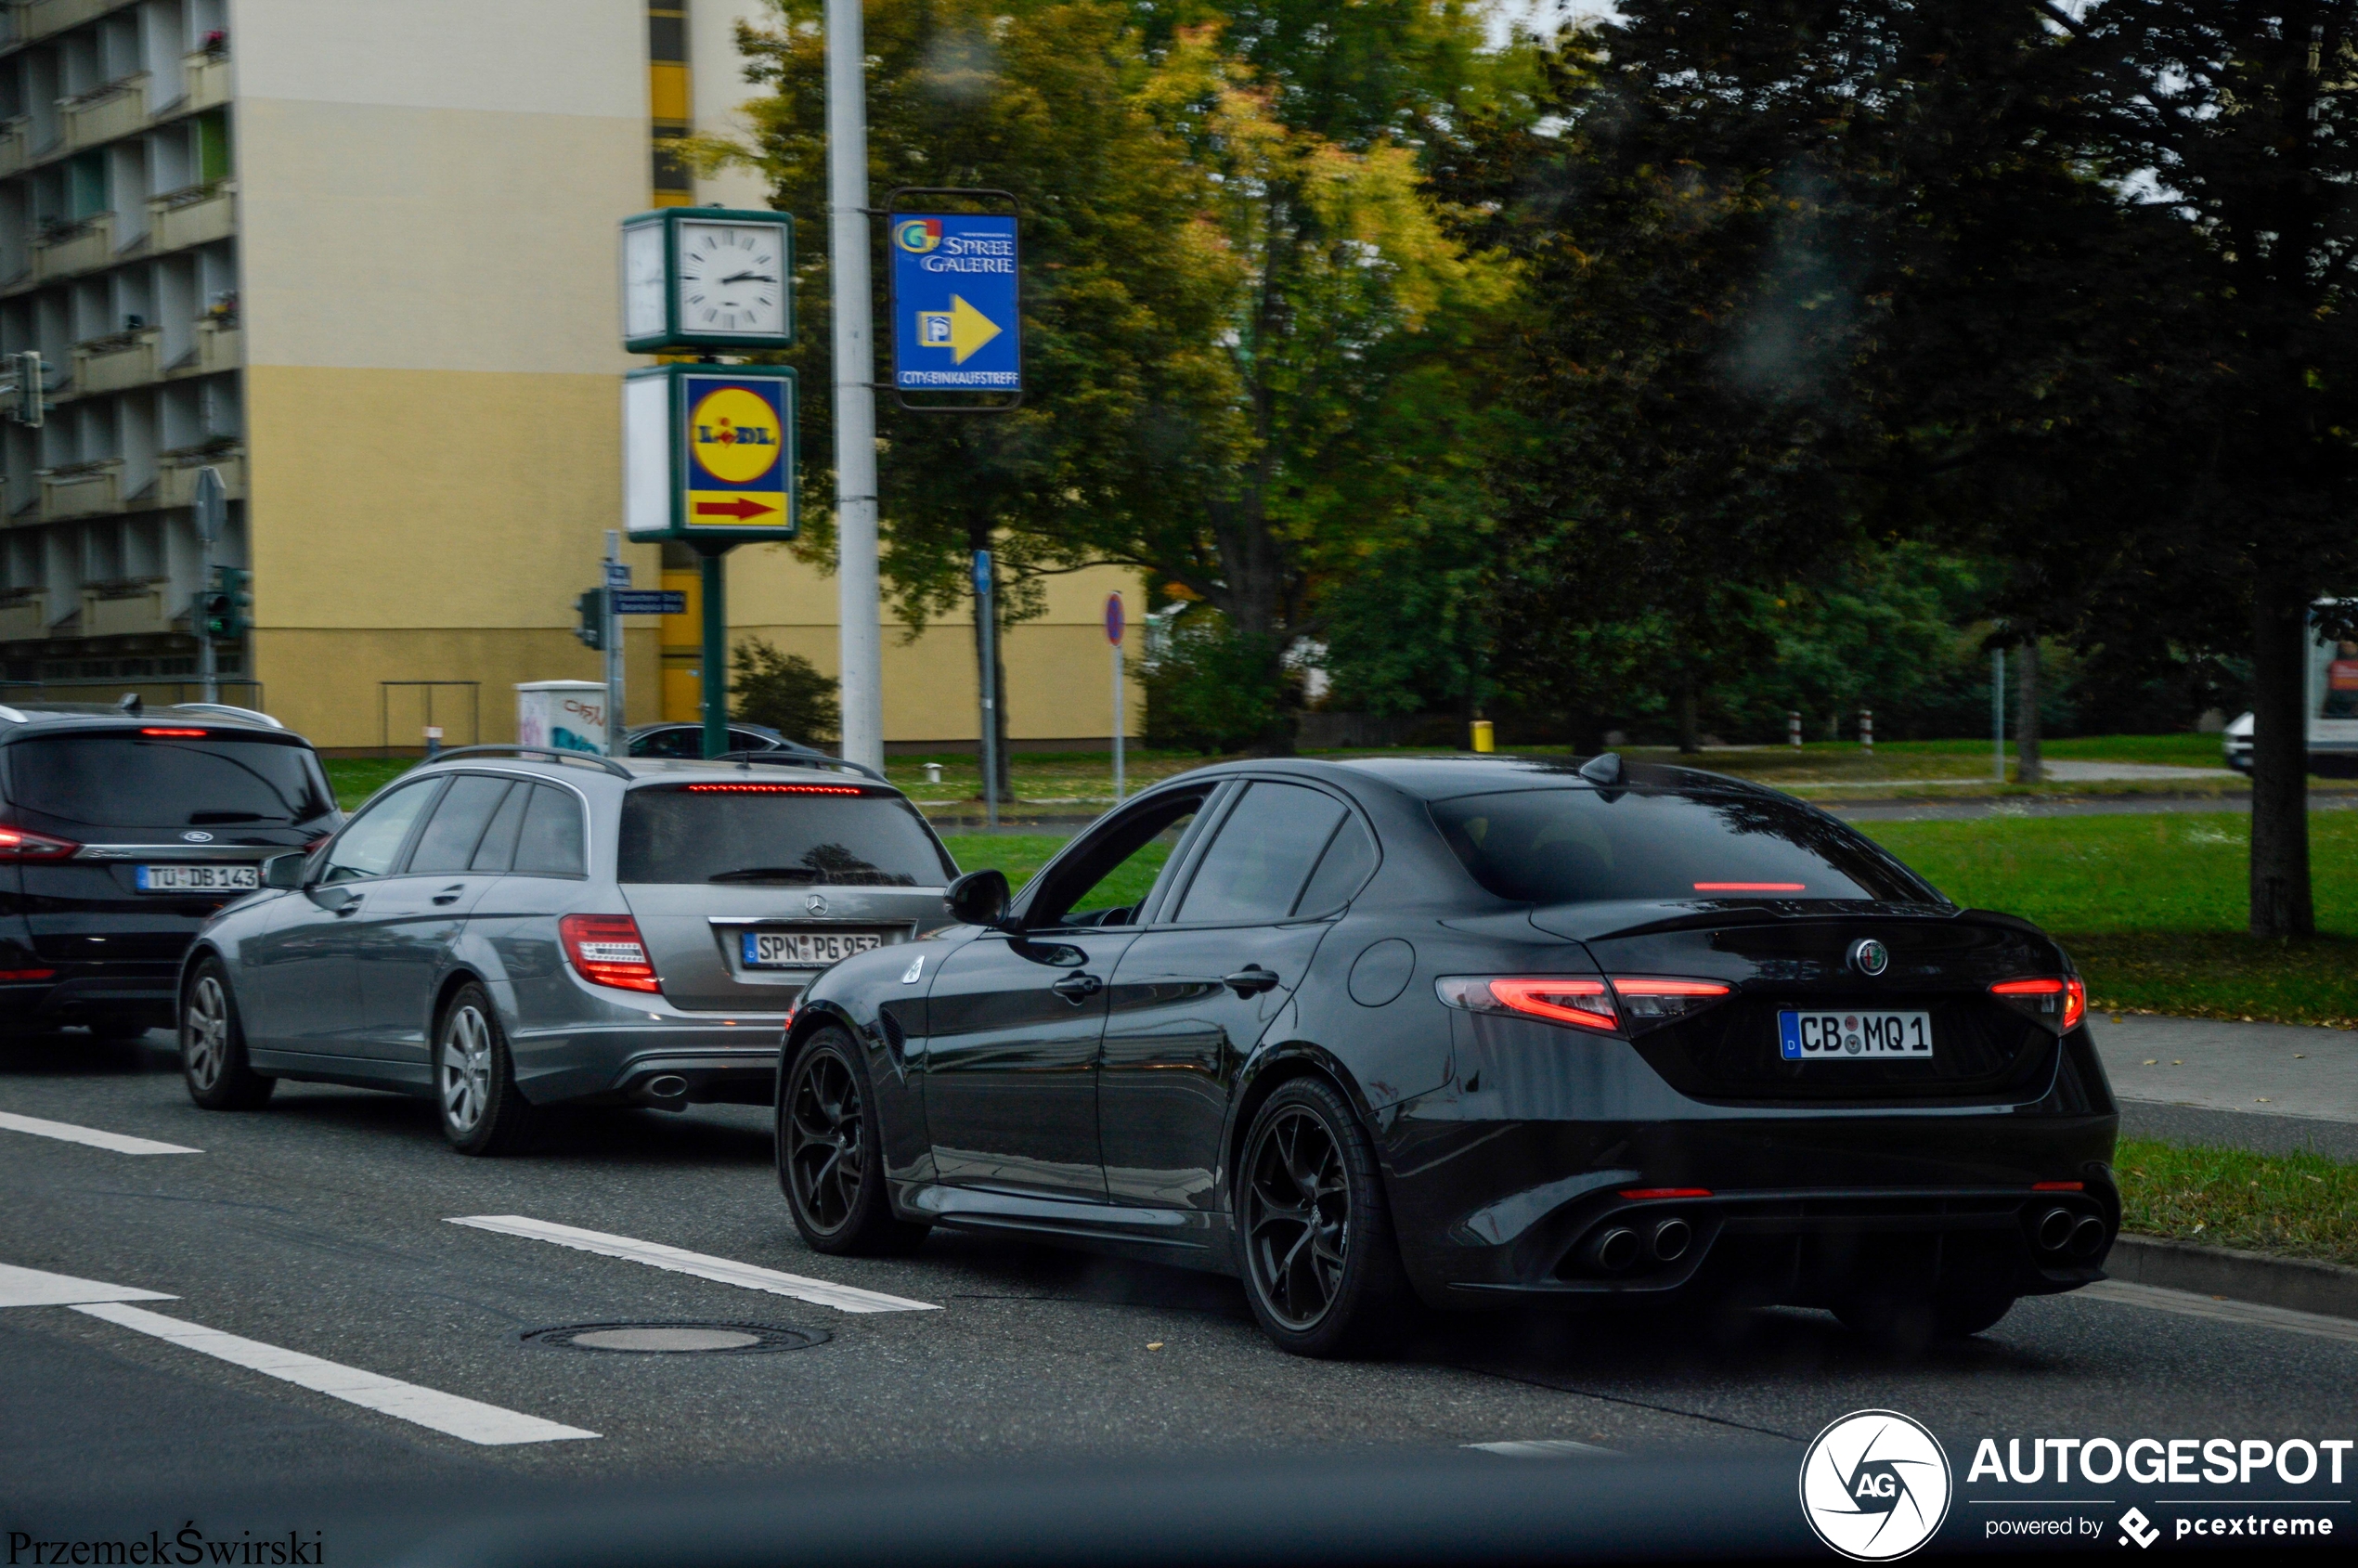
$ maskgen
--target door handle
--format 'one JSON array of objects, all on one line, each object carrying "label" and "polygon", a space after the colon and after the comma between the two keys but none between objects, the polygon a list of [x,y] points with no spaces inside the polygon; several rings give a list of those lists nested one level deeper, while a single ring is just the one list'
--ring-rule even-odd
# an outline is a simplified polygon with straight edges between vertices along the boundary
[{"label": "door handle", "polygon": [[1096,976],[1077,972],[1066,976],[1054,982],[1050,990],[1077,1006],[1103,990],[1103,983]]},{"label": "door handle", "polygon": [[337,906],[332,913],[339,918],[348,917],[358,911],[363,901],[357,897],[354,897]]},{"label": "door handle", "polygon": [[1241,971],[1224,976],[1224,983],[1236,991],[1240,998],[1276,989],[1280,978],[1275,972],[1253,964]]},{"label": "door handle", "polygon": [[463,894],[465,890],[464,885],[453,885],[434,896],[431,901],[436,905],[447,905],[457,901]]}]

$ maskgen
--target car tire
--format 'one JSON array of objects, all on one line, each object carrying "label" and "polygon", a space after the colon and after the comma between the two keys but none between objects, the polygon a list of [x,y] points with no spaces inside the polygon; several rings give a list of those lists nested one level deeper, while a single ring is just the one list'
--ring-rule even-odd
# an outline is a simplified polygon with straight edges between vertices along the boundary
[{"label": "car tire", "polygon": [[433,1091],[443,1133],[456,1150],[473,1156],[498,1156],[518,1152],[528,1146],[538,1120],[536,1109],[516,1086],[512,1053],[488,992],[480,983],[469,982],[451,996],[436,1024],[433,1065]]},{"label": "car tire", "polygon": [[900,1219],[892,1212],[884,1166],[881,1123],[862,1052],[845,1030],[827,1025],[807,1036],[781,1077],[777,1101],[775,1155],[780,1186],[786,1196],[797,1229],[813,1251],[835,1255],[886,1255],[906,1253],[922,1241],[929,1227]]},{"label": "car tire", "polygon": [[257,1109],[271,1097],[277,1080],[255,1073],[250,1066],[242,1028],[226,965],[216,956],[202,958],[190,974],[181,999],[178,1036],[184,1080],[194,1104],[210,1110]]},{"label": "car tire", "polygon": [[1237,1189],[1240,1260],[1249,1304],[1266,1337],[1289,1354],[1319,1358],[1375,1353],[1389,1346],[1408,1316],[1411,1300],[1372,1143],[1341,1093],[1323,1079],[1304,1076],[1281,1084],[1258,1109],[1243,1144]]}]

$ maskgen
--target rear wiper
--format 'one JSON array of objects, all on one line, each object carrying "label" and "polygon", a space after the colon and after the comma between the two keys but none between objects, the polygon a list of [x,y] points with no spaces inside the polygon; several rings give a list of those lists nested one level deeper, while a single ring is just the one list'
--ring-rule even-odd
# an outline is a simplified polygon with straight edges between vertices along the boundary
[{"label": "rear wiper", "polygon": [[808,883],[822,880],[823,874],[807,867],[758,867],[733,870],[713,875],[706,879],[710,882],[754,881],[784,881]]}]

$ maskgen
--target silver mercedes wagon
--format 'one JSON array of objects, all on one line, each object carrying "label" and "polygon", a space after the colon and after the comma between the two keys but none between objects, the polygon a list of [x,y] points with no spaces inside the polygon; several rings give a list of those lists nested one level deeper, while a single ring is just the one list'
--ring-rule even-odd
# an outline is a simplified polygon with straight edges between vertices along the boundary
[{"label": "silver mercedes wagon", "polygon": [[200,929],[180,972],[179,1030],[185,1079],[197,1104],[216,1110],[260,1107],[280,1077],[430,1095],[451,1144],[472,1155],[513,1151],[528,1139],[537,1108],[564,1101],[680,1108],[693,1102],[771,1103],[782,1026],[807,984],[832,962],[945,925],[943,889],[957,869],[937,835],[906,797],[873,771],[834,759],[772,753],[719,760],[619,759],[509,747],[467,747],[400,776],[317,849],[264,862],[261,890],[224,908]]}]

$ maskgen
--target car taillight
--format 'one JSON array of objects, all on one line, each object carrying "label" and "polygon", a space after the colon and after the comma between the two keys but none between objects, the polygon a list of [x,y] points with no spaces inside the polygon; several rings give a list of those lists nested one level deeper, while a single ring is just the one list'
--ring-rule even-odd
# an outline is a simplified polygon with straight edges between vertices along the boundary
[{"label": "car taillight", "polygon": [[1666,978],[1613,976],[1610,982],[1631,1018],[1659,1019],[1676,1017],[1730,995],[1731,988],[1723,982]]},{"label": "car taillight", "polygon": [[1997,982],[1989,987],[1991,992],[2042,1021],[2054,1022],[2060,1011],[2060,1030],[2067,1032],[2079,1025],[2086,1013],[2086,990],[2084,981],[2077,976],[2067,977],[2043,977]]},{"label": "car taillight", "polygon": [[637,991],[654,992],[661,988],[635,920],[628,914],[576,914],[564,916],[558,925],[568,961],[579,975],[592,983]]},{"label": "car taillight", "polygon": [[0,969],[0,984],[39,981],[53,978],[58,971],[51,968],[26,968],[22,969]]},{"label": "car taillight", "polygon": [[1616,1017],[1613,996],[1601,978],[1561,977],[1534,978],[1445,978],[1435,982],[1438,994],[1446,1004],[1472,1011],[1518,1014],[1591,1030],[1610,1031],[1615,1028]]},{"label": "car taillight", "polygon": [[58,861],[71,857],[81,846],[76,843],[19,828],[0,827],[0,862],[38,862]]}]

